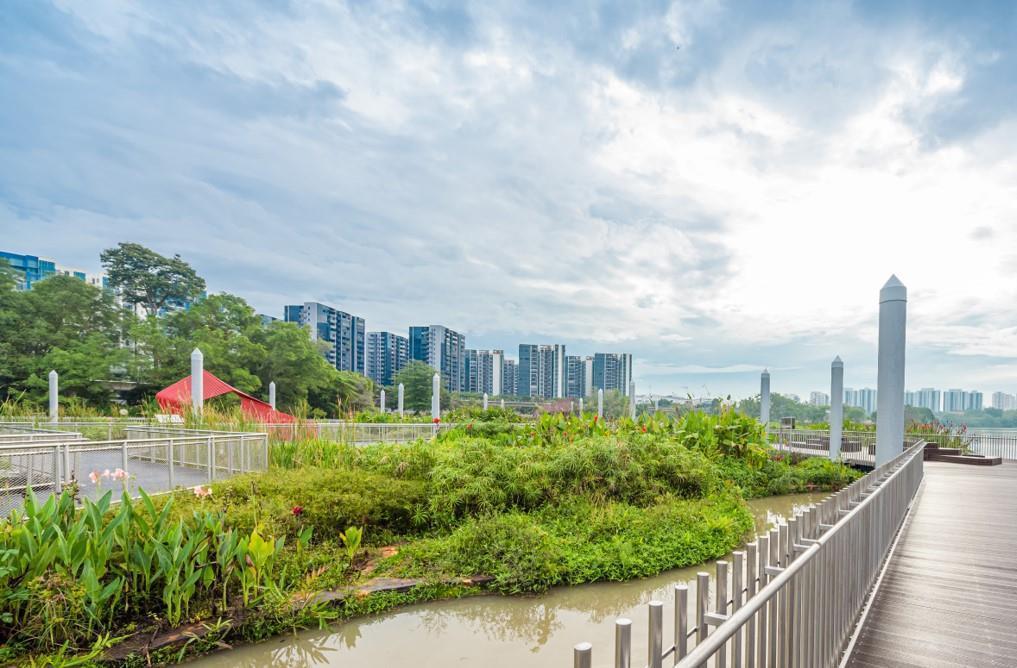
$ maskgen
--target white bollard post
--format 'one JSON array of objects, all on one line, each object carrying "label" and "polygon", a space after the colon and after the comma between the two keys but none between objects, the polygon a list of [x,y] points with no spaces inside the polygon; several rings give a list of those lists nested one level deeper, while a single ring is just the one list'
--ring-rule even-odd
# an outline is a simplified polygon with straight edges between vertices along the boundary
[{"label": "white bollard post", "polygon": [[380,391],[379,403],[380,405],[380,411],[383,415],[386,411],[386,392],[383,388]]},{"label": "white bollard post", "polygon": [[56,423],[59,419],[58,404],[58,374],[55,370],[51,370],[48,375],[49,389],[49,416],[50,422]]},{"label": "white bollard post", "polygon": [[907,289],[894,274],[880,290],[877,385],[877,438],[875,466],[879,466],[886,463],[902,451],[904,431],[904,395]]},{"label": "white bollard post", "polygon": [[842,444],[843,416],[843,382],[844,366],[842,361],[838,355],[831,365],[830,431],[830,460],[837,460],[840,456]]},{"label": "white bollard post", "polygon": [[203,355],[199,348],[195,348],[191,355],[191,395],[192,409],[196,415],[200,415],[203,408]]},{"label": "white bollard post", "polygon": [[636,408],[636,400],[635,385],[633,381],[630,381],[629,388],[629,392],[630,414],[631,419],[635,420],[637,415]]},{"label": "white bollard post", "polygon": [[403,383],[398,384],[397,405],[398,412],[400,417],[403,417],[404,413],[404,387]]},{"label": "white bollard post", "polygon": [[440,419],[440,374],[435,373],[432,380],[432,390],[431,413],[432,420],[436,419]]},{"label": "white bollard post", "polygon": [[579,399],[579,414],[582,415],[584,411],[584,400],[581,396]]},{"label": "white bollard post", "polygon": [[483,395],[483,410],[486,412],[488,409],[488,394],[485,392]]},{"label": "white bollard post", "polygon": [[760,420],[767,432],[770,419],[770,375],[767,369],[764,369],[761,375],[760,410]]},{"label": "white bollard post", "polygon": [[597,414],[599,419],[603,419],[604,415],[604,392],[602,387],[598,391],[598,403]]},{"label": "white bollard post", "polygon": [[500,401],[500,406],[503,411],[505,408],[505,401],[503,397]]},{"label": "white bollard post", "polygon": [[276,399],[276,385],[274,381],[269,382],[269,403],[273,411],[277,410]]}]

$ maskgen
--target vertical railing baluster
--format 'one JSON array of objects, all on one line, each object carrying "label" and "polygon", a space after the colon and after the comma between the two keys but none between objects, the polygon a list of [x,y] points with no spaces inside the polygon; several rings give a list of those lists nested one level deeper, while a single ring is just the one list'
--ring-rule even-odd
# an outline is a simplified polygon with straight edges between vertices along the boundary
[{"label": "vertical railing baluster", "polygon": [[[716,564],[715,607],[715,613],[719,615],[725,615],[727,610],[728,576],[728,562],[720,559]],[[718,651],[715,658],[717,668],[726,668],[727,649],[725,643]]]},{"label": "vertical railing baluster", "polygon": [[706,617],[708,603],[709,587],[709,574],[700,571],[697,575],[697,588],[696,595],[697,599],[696,610],[697,646],[706,640],[708,632]]},{"label": "vertical railing baluster", "polygon": [[[767,664],[768,618],[767,611],[767,604],[760,605],[758,629],[758,664],[760,668],[765,668]],[[760,589],[764,588],[768,581],[765,567],[769,562],[769,534],[764,534],[756,538],[759,545],[758,557],[759,561],[759,585]]]},{"label": "vertical railing baluster", "polygon": [[675,593],[675,627],[674,631],[675,637],[675,645],[674,664],[677,665],[679,661],[687,655],[688,651],[688,586],[685,582],[674,585]]},{"label": "vertical railing baluster", "polygon": [[630,619],[624,618],[620,618],[616,620],[615,629],[615,668],[631,668],[631,651],[632,653],[631,641],[632,623]]},{"label": "vertical railing baluster", "polygon": [[[747,592],[746,601],[750,600],[755,596],[757,589],[757,561],[758,537],[757,540],[746,544],[746,572]],[[745,636],[745,645],[746,667],[755,668],[755,639],[756,621],[759,616],[758,612],[753,618],[748,620]]]},{"label": "vertical railing baluster", "polygon": [[[731,613],[733,614],[741,608],[743,597],[743,576],[745,556],[745,551],[733,551],[732,556],[732,571],[731,575],[732,601]],[[732,667],[739,668],[742,664],[742,636],[743,628],[739,628],[732,639]]]},{"label": "vertical railing baluster", "polygon": [[648,634],[648,664],[649,668],[662,668],[663,640],[663,603],[659,601],[650,601],[648,605],[648,621],[649,625]]}]

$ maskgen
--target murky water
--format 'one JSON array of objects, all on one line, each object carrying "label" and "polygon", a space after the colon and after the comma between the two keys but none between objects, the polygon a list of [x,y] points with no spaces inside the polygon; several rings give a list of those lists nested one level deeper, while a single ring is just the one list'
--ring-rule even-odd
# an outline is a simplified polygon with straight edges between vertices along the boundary
[{"label": "murky water", "polygon": [[[646,602],[655,599],[665,601],[665,629],[673,624],[674,583],[693,580],[702,566],[670,571],[655,577],[619,583],[602,583],[554,589],[540,596],[518,597],[486,596],[414,605],[375,616],[352,620],[327,631],[314,631],[281,637],[218,654],[193,662],[205,668],[329,666],[362,667],[411,665],[418,668],[456,666],[564,668],[572,664],[572,647],[581,640],[594,643],[594,666],[611,666],[615,618],[628,617],[637,621],[633,634],[635,663],[643,662],[646,655]],[[790,515],[795,507],[819,501],[823,494],[798,494],[750,501],[759,531],[765,529],[779,517]],[[694,584],[690,590],[690,605],[695,601]],[[672,634],[666,631],[665,637],[669,643]]]}]

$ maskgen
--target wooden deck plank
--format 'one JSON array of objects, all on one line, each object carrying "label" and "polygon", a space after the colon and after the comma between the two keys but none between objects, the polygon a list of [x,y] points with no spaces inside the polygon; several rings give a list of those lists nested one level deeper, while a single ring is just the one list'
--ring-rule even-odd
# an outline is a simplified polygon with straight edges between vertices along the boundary
[{"label": "wooden deck plank", "polygon": [[925,483],[916,504],[848,661],[848,666],[1017,666],[1017,542],[1017,463],[1008,462],[996,467],[976,467],[925,461]]}]

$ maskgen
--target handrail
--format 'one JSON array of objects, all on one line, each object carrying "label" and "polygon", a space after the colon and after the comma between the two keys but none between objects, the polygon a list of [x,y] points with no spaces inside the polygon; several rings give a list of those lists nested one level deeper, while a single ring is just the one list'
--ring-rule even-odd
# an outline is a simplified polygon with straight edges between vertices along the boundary
[{"label": "handrail", "polygon": [[[684,668],[714,664],[719,667],[749,665],[834,665],[917,489],[921,482],[924,441],[920,441],[853,483],[759,537],[731,555],[733,563],[717,561],[716,596],[710,597],[710,574],[699,572],[695,586],[696,620],[690,628],[688,615],[689,585],[675,584],[675,643],[663,648],[662,603],[653,600],[649,605],[650,639],[649,668],[662,668],[664,658],[673,658],[675,665]],[[616,624],[616,657],[631,656],[631,621],[620,618]],[[586,643],[574,647],[575,666],[591,666],[592,646]],[[615,668],[628,668],[628,663],[616,659]],[[688,639],[695,637],[695,646],[690,653]],[[809,628],[800,628],[803,620],[810,622]],[[710,598],[715,598],[711,613]]]},{"label": "handrail", "polygon": [[[874,503],[881,491],[888,488],[888,484],[905,471],[905,466],[896,466],[888,478],[880,483],[880,489],[865,498],[853,508],[849,509],[846,515],[838,521],[810,544],[801,556],[796,558],[772,580],[707,637],[706,641],[697,646],[677,665],[680,667],[700,665],[719,650],[766,604],[772,600],[796,574],[803,570],[822,549],[827,544],[870,504]],[[887,467],[916,456],[921,457],[925,444],[920,442],[905,451],[886,464]]]}]

